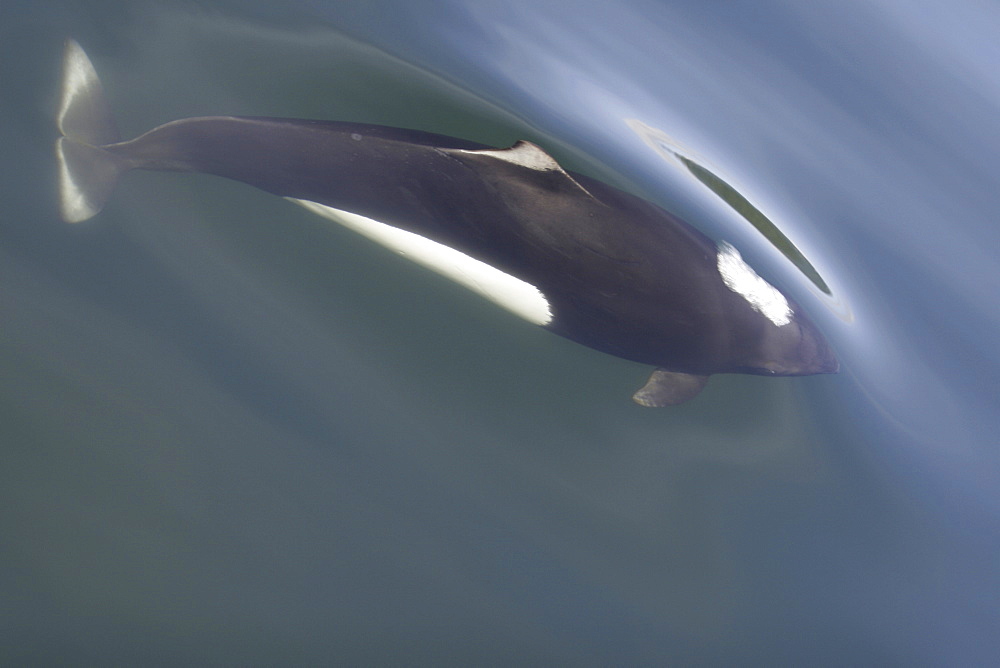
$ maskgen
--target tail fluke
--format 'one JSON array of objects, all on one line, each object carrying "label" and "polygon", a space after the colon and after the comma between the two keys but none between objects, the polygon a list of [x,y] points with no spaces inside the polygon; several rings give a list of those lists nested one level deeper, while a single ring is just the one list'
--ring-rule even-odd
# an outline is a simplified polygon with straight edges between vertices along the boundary
[{"label": "tail fluke", "polygon": [[114,155],[100,147],[120,141],[118,132],[93,65],[78,43],[69,39],[65,51],[61,98],[57,120],[58,129],[63,136],[57,141],[56,152],[59,165],[60,216],[67,222],[78,222],[88,219],[100,211],[109,197],[123,168]]}]

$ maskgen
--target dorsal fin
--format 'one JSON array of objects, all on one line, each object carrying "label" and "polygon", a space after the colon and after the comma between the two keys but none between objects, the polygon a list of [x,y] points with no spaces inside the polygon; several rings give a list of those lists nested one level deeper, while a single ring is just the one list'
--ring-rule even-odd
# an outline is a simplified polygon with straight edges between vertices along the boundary
[{"label": "dorsal fin", "polygon": [[461,150],[455,152],[479,155],[492,158],[537,171],[555,171],[560,172],[564,171],[555,159],[537,145],[525,140],[520,140],[507,149]]},{"label": "dorsal fin", "polygon": [[462,149],[445,149],[445,152],[460,159],[464,156],[479,156],[497,160],[530,170],[538,172],[556,173],[562,176],[591,198],[596,198],[563,169],[555,159],[539,146],[526,140],[520,140],[507,149],[466,150]]},{"label": "dorsal fin", "polygon": [[688,401],[698,395],[705,386],[708,380],[708,376],[680,373],[658,368],[652,372],[646,384],[633,395],[633,400],[640,405],[647,407],[661,407],[675,405]]}]

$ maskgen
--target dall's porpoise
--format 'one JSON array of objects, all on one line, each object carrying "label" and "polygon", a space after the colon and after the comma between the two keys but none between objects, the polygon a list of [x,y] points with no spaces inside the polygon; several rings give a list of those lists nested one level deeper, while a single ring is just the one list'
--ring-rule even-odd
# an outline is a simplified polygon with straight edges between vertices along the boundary
[{"label": "dall's porpoise", "polygon": [[227,116],[188,118],[167,123],[129,141],[121,141],[94,68],[79,44],[71,40],[66,47],[57,147],[61,216],[70,223],[86,220],[101,210],[121,173],[133,169],[200,172],[233,179],[292,200],[466,285],[529,321],[576,342],[616,356],[657,367],[633,399],[644,407],[681,404],[701,392],[710,374],[727,373],[786,376],[837,372],[838,362],[824,338],[793,301],[756,274],[731,243],[713,241],[664,209],[592,178],[566,171],[540,147],[524,140],[504,149],[425,132],[345,122]]}]

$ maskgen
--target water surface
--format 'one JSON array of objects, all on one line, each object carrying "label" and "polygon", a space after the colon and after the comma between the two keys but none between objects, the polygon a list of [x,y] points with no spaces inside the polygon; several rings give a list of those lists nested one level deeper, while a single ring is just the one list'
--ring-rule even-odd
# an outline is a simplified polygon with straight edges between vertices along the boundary
[{"label": "water surface", "polygon": [[[337,662],[796,663],[973,664],[997,657],[998,517],[998,246],[998,9],[982,2],[653,2],[313,3],[5,3],[0,15],[3,218],[0,222],[0,442],[3,446],[0,654],[12,662]],[[130,174],[100,217],[73,227],[58,222],[53,194],[52,127],[62,40],[75,36],[95,60],[126,136],[182,116],[240,114],[352,120],[424,129],[500,146],[524,138],[543,145],[565,165],[641,194],[736,246],[757,271],[792,295],[824,330],[842,362],[840,375],[803,378],[716,377],[698,400],[670,410],[643,410],[627,400],[649,369],[591,351],[527,325],[443,280],[270,195],[200,175]],[[669,139],[667,153],[650,144],[635,122]]]}]

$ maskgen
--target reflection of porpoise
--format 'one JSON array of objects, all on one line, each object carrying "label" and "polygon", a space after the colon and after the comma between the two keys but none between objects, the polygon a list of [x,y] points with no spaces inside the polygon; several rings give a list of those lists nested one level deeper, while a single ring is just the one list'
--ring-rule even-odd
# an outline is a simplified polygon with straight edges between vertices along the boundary
[{"label": "reflection of porpoise", "polygon": [[132,169],[204,172],[234,179],[293,200],[465,284],[534,323],[594,349],[658,367],[633,399],[645,406],[675,405],[698,394],[710,374],[802,375],[835,372],[839,366],[823,337],[792,302],[758,276],[726,241],[717,244],[668,213],[640,199],[585,176],[567,173],[543,149],[524,141],[502,150],[438,135],[364,124],[268,118],[210,117],[184,119],[165,124],[131,141],[120,142],[94,69],[79,45],[70,41],[66,51],[58,146],[62,215],[69,223],[86,219],[100,211],[121,172]]}]

